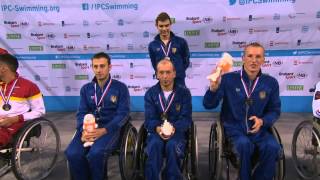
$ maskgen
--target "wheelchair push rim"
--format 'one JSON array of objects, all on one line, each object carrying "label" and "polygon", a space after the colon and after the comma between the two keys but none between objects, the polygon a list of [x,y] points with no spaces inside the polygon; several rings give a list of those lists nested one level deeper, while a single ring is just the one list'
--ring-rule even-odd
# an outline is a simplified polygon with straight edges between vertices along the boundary
[{"label": "wheelchair push rim", "polygon": [[125,129],[125,133],[123,136],[120,151],[119,161],[120,165],[120,172],[122,179],[123,180],[129,180],[133,179],[134,174],[135,170],[135,146],[137,139],[137,130],[130,124],[128,124]]},{"label": "wheelchair push rim", "polygon": [[309,121],[302,121],[297,127],[294,132],[292,144],[292,155],[295,169],[300,177],[304,179],[313,179],[319,176],[320,154],[320,128],[315,122]]},{"label": "wheelchair push rim", "polygon": [[54,123],[42,118],[37,120],[33,120],[24,128],[19,133],[18,138],[14,141],[14,145],[11,162],[12,162],[12,169],[17,179],[23,179],[25,180],[30,179],[34,179],[41,180],[47,177],[51,173],[55,166],[58,158],[58,154],[60,150],[60,137]]}]

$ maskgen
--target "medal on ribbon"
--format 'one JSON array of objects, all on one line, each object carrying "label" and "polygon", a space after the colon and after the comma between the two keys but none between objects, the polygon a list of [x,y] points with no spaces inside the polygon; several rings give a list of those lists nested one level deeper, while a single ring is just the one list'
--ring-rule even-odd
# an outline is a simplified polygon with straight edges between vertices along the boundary
[{"label": "medal on ribbon", "polygon": [[97,116],[96,119],[98,121],[100,117],[100,113],[102,105],[102,102],[104,98],[109,90],[112,82],[112,80],[111,78],[107,86],[103,92],[103,93],[99,101],[98,102],[97,95],[97,87],[96,89],[97,84],[96,82],[94,87],[95,89],[95,94],[94,99],[96,106],[96,113],[97,111],[96,116]]},{"label": "medal on ribbon", "polygon": [[161,44],[161,48],[165,56],[165,59],[171,60],[170,59],[169,55],[171,47],[171,42],[170,42],[167,49],[162,45]]},{"label": "medal on ribbon", "polygon": [[11,110],[11,105],[9,104],[10,98],[12,94],[18,80],[18,77],[14,82],[9,92],[7,97],[5,96],[6,92],[6,88],[7,84],[5,87],[4,91],[2,91],[2,87],[1,86],[0,94],[2,98],[4,104],[3,104],[2,108],[4,111],[8,111]]},{"label": "medal on ribbon", "polygon": [[160,93],[159,95],[159,99],[162,110],[161,118],[163,121],[168,119],[167,111],[168,111],[174,99],[175,95],[175,93],[173,93],[171,97],[167,106],[165,108],[165,105],[162,100]]}]

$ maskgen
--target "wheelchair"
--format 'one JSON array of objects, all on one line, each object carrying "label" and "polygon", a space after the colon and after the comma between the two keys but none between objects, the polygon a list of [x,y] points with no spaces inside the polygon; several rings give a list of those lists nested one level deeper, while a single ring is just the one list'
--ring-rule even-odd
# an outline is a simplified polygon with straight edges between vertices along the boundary
[{"label": "wheelchair", "polygon": [[[230,178],[230,167],[231,169],[230,163],[234,168],[239,169],[240,167],[239,162],[237,158],[235,153],[233,152],[231,142],[228,141],[224,134],[224,129],[222,124],[220,120],[211,125],[209,144],[209,173],[210,179],[215,180],[219,180],[223,179],[222,171],[225,169],[226,171],[225,177],[229,180]],[[285,158],[284,151],[279,134],[275,127],[270,127],[270,131],[274,136],[281,147],[280,159],[278,161],[276,167],[276,172],[274,180],[283,180],[285,177]],[[259,152],[255,151],[252,158],[252,166],[254,170],[258,163],[258,153]],[[223,166],[223,163],[226,163],[226,166]]]},{"label": "wheelchair", "polygon": [[[294,166],[299,176],[303,179],[313,179],[320,178],[320,119],[314,116],[313,120],[306,120],[300,123],[296,128],[293,135],[292,144],[292,149],[291,147],[293,162],[294,162]],[[318,107],[314,106],[316,101],[314,97],[313,104],[313,108],[315,111]],[[315,92],[316,88],[313,88],[308,91]],[[319,86],[317,83],[317,92],[319,90]]]},{"label": "wheelchair", "polygon": [[[125,125],[121,128],[120,135],[120,139],[119,144],[117,149],[111,153],[111,156],[116,156],[116,154],[119,158],[119,166],[121,178],[123,180],[132,180],[134,175],[135,163],[134,159],[135,155],[135,146],[137,138],[137,131],[135,127],[130,123],[131,118],[129,116],[129,119]],[[108,169],[105,169],[105,172],[104,179],[108,180]],[[74,180],[73,179],[69,170],[69,180]],[[67,166],[69,167],[68,163]]]},{"label": "wheelchair", "polygon": [[[198,151],[197,130],[196,126],[192,121],[192,123],[191,127],[187,130],[188,140],[186,146],[187,146],[185,156],[183,160],[181,170],[186,179],[191,180],[197,180],[198,176]],[[139,131],[138,136],[138,138],[135,149],[136,153],[135,159],[136,163],[135,168],[135,174],[134,179],[136,180],[140,180],[145,179],[144,176],[144,171],[145,163],[147,159],[147,157],[144,150],[146,146],[146,141],[148,133],[144,126],[144,124],[142,124]]]},{"label": "wheelchair", "polygon": [[40,180],[44,179],[51,173],[55,166],[57,162],[58,156],[60,149],[60,137],[57,129],[55,125],[50,121],[44,118],[37,118],[37,119],[26,121],[22,128],[14,135],[13,139],[10,143],[0,150],[0,177],[7,173],[11,169],[17,179],[22,180]]}]

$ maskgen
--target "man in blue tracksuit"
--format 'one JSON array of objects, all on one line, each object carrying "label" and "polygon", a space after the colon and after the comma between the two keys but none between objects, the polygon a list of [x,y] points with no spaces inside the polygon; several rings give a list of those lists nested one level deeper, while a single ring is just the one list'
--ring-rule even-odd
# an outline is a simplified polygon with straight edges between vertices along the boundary
[{"label": "man in blue tracksuit", "polygon": [[[159,82],[148,90],[145,95],[145,119],[144,126],[147,130],[148,134],[145,151],[147,155],[147,160],[145,166],[145,176],[147,180],[159,180],[159,175],[162,168],[164,156],[166,160],[166,166],[164,170],[164,179],[169,180],[181,180],[183,179],[181,171],[181,160],[184,158],[187,139],[186,133],[192,122],[191,114],[192,115],[191,95],[189,90],[185,87],[176,85],[174,81],[175,75],[175,70],[171,61],[164,59],[159,62],[157,66],[157,72],[156,72]],[[165,120],[166,118],[173,127],[173,132],[168,136],[164,136],[161,126]]]},{"label": "man in blue tracksuit", "polygon": [[[240,180],[247,180],[253,179],[258,180],[272,180],[275,173],[275,166],[280,154],[280,146],[272,134],[267,131],[275,122],[279,117],[281,104],[279,96],[279,86],[276,79],[261,72],[261,66],[264,62],[264,49],[259,43],[252,43],[246,46],[243,57],[243,66],[242,70],[223,75],[220,80],[214,82],[210,81],[210,88],[205,94],[203,102],[205,108],[209,109],[217,107],[221,99],[223,100],[220,118],[223,124],[225,130],[226,138],[229,138],[240,161]],[[259,152],[259,165],[251,178],[251,171],[253,167],[251,165],[251,158],[255,147]]]},{"label": "man in blue tracksuit", "polygon": [[[65,152],[69,164],[71,175],[74,180],[103,180],[106,173],[107,161],[108,156],[118,147],[121,127],[126,123],[129,115],[129,93],[126,85],[119,81],[112,79],[110,75],[111,65],[110,57],[105,53],[101,52],[94,55],[92,59],[92,66],[95,76],[92,82],[86,84],[81,88],[80,95],[80,103],[77,115],[77,132]],[[82,129],[84,116],[89,113],[95,116],[98,127],[92,132],[88,132]],[[84,147],[82,143],[94,139],[94,144],[90,147]]]},{"label": "man in blue tracksuit", "polygon": [[189,49],[188,45],[185,39],[177,36],[171,31],[171,23],[172,25],[171,19],[167,13],[163,12],[157,16],[155,21],[157,29],[158,29],[159,33],[149,45],[148,50],[152,65],[156,72],[157,65],[159,61],[165,58],[172,61],[176,69],[176,78],[175,83],[185,86],[186,69],[188,68],[190,62],[189,57],[190,59]]}]

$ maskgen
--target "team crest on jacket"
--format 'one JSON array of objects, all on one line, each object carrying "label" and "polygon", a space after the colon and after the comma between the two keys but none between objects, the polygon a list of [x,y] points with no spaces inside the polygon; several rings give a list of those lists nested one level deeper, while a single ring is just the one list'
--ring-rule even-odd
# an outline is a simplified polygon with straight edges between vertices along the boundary
[{"label": "team crest on jacket", "polygon": [[113,95],[112,95],[110,99],[112,103],[116,103],[117,101],[117,96]]},{"label": "team crest on jacket", "polygon": [[175,108],[177,112],[180,112],[181,108],[181,105],[180,104],[176,104]]},{"label": "team crest on jacket", "polygon": [[177,48],[172,48],[172,53],[175,54],[177,50]]},{"label": "team crest on jacket", "polygon": [[316,100],[320,99],[320,91],[316,91],[314,98],[314,100]]},{"label": "team crest on jacket", "polygon": [[265,99],[266,97],[266,92],[264,91],[260,91],[259,95],[260,99]]}]

